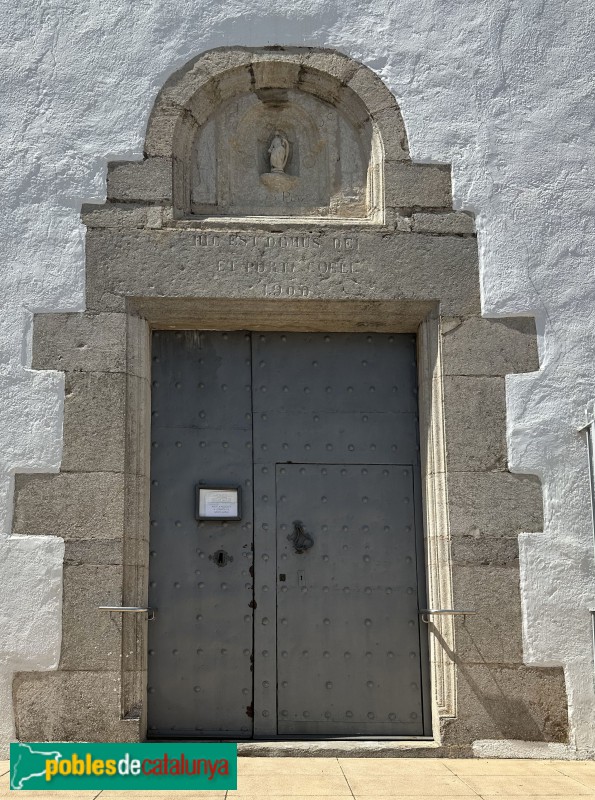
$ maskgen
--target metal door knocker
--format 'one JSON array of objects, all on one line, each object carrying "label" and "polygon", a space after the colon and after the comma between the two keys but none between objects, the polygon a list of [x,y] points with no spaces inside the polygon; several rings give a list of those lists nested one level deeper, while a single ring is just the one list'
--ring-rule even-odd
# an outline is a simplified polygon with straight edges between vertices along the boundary
[{"label": "metal door knocker", "polygon": [[309,533],[304,530],[303,523],[299,520],[295,520],[293,523],[293,532],[287,536],[287,539],[292,542],[296,553],[301,554],[310,549],[314,544],[314,539]]},{"label": "metal door knocker", "polygon": [[233,561],[233,557],[228,554],[225,550],[217,550],[216,552],[209,556],[209,560],[211,560],[219,567],[224,567],[229,562]]}]

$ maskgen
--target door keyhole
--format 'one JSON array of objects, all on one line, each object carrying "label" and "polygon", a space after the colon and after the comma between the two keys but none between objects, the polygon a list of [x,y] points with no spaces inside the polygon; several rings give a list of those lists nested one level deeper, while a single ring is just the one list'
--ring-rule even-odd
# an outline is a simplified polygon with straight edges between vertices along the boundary
[{"label": "door keyhole", "polygon": [[211,560],[219,567],[224,567],[229,562],[233,561],[233,557],[228,554],[225,550],[217,550],[215,553],[209,556],[209,560]]}]

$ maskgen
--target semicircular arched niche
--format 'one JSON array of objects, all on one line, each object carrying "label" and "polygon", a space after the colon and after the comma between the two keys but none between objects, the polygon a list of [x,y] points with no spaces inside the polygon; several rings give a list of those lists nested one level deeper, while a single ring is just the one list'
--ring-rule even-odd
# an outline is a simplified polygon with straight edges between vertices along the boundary
[{"label": "semicircular arched niche", "polygon": [[[146,155],[173,159],[174,169],[172,177],[174,209],[176,217],[201,216],[257,217],[263,216],[353,219],[383,222],[382,162],[409,159],[404,124],[393,96],[372,73],[349,59],[328,53],[284,50],[283,60],[261,53],[262,60],[244,59],[241,51],[236,54],[240,63],[213,76],[206,71],[199,76],[193,71],[173,76],[160,93],[147,133]],[[287,142],[288,158],[280,171],[270,168],[270,146],[277,135]],[[360,94],[362,81],[369,83],[364,94],[376,104],[372,111]]]}]

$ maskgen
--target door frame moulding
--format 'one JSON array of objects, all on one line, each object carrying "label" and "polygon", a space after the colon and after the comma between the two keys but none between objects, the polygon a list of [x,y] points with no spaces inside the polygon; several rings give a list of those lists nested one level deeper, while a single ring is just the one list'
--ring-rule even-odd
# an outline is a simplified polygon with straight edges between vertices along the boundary
[{"label": "door frame moulding", "polygon": [[[433,742],[317,742],[319,754],[356,755],[408,754],[408,749],[426,747],[428,755],[471,755],[474,739],[565,741],[569,731],[563,670],[523,663],[517,534],[543,530],[542,492],[538,478],[509,473],[506,444],[506,375],[539,369],[534,324],[531,319],[501,320],[482,318],[477,244],[473,217],[453,210],[449,165],[419,164],[410,160],[404,123],[395,97],[372,70],[336,50],[277,46],[273,48],[226,47],[200,54],[168,79],[160,91],[149,120],[143,160],[108,164],[106,204],[82,207],[86,233],[86,311],[35,315],[31,367],[65,371],[64,450],[59,474],[15,474],[13,534],[61,535],[65,542],[61,656],[57,670],[15,673],[13,691],[17,736],[24,741],[61,740],[139,741],[146,731],[146,616],[97,613],[98,604],[146,606],[148,578],[150,395],[150,329],[178,329],[417,333],[418,337],[419,403],[428,600],[433,608],[477,608],[476,617],[433,617],[429,629]],[[313,94],[332,105],[346,102],[372,136],[375,156],[370,163],[376,188],[367,218],[313,217],[201,217],[189,214],[186,202],[193,135],[226,98],[247,92],[291,88]],[[261,755],[283,749],[282,741],[267,745],[263,741],[241,746]],[[494,596],[507,597],[497,618],[491,617]],[[293,742],[296,755],[310,744]]]},{"label": "door frame moulding", "polygon": [[[299,332],[348,332],[415,333],[417,337],[419,412],[425,565],[427,598],[431,607],[452,607],[451,565],[446,488],[442,382],[440,350],[440,321],[437,303],[397,301],[233,300],[203,298],[176,300],[128,297],[127,302],[128,320],[126,341],[128,372],[126,411],[126,520],[124,546],[123,604],[146,605],[148,590],[148,557],[151,376],[150,342],[152,330],[261,330]],[[419,744],[434,746],[440,742],[441,719],[456,716],[456,678],[454,626],[449,618],[442,617],[428,627],[432,738],[419,737]],[[140,735],[147,736],[147,622],[136,615],[124,615],[123,628],[121,712],[123,719],[140,716]],[[350,749],[368,748],[371,742],[350,739]],[[402,748],[404,737],[396,737],[393,742],[377,740],[384,748],[393,744]],[[299,740],[286,745],[300,750]],[[283,742],[276,740],[269,745],[273,749]],[[321,745],[332,740],[317,739]]]}]

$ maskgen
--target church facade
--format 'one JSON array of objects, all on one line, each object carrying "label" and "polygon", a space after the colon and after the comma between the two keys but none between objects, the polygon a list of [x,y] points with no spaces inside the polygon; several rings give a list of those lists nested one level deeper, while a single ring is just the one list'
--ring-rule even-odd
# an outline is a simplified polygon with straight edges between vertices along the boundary
[{"label": "church facade", "polygon": [[[70,254],[78,274],[61,273],[62,293],[34,303],[16,283],[12,296],[29,321],[23,365],[12,367],[13,441],[5,497],[6,631],[2,702],[6,704],[5,741],[234,740],[248,753],[374,752],[390,755],[516,755],[568,757],[591,754],[593,699],[592,599],[593,549],[588,313],[577,284],[588,237],[588,222],[566,240],[547,228],[554,188],[584,203],[575,173],[536,181],[536,165],[511,177],[504,162],[517,163],[526,136],[540,137],[540,123],[525,119],[508,150],[497,125],[514,131],[518,112],[530,106],[518,88],[495,94],[479,115],[477,97],[463,113],[439,120],[442,98],[423,138],[428,99],[416,107],[408,89],[400,99],[396,56],[384,70],[343,44],[221,42],[166,70],[146,110],[142,146],[106,158],[105,198],[65,185],[59,202],[76,206],[84,248]],[[35,410],[29,441],[18,433],[18,403]],[[545,268],[555,250],[560,265],[572,255],[574,276]],[[439,86],[431,71],[411,79],[418,92]],[[529,211],[544,208],[539,237]],[[565,322],[574,301],[583,309]],[[63,241],[50,227],[48,241]]]}]

